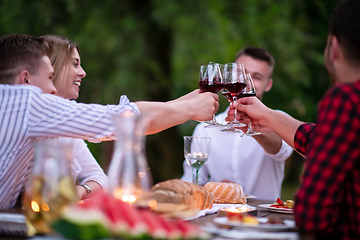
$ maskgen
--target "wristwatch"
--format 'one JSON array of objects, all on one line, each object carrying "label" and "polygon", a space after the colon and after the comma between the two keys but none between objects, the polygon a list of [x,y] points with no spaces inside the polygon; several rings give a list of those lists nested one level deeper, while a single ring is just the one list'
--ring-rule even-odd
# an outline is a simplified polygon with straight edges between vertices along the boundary
[{"label": "wristwatch", "polygon": [[85,188],[85,189],[88,194],[91,193],[91,188],[86,184],[82,184],[84,185],[80,185]]}]

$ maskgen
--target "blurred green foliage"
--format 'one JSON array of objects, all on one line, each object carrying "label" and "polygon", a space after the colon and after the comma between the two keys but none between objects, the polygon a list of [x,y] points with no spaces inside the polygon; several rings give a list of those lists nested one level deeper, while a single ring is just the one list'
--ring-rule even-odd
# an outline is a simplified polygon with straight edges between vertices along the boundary
[{"label": "blurred green foliage", "polygon": [[[333,0],[236,0],[100,0],[0,0],[0,34],[17,33],[24,33],[38,36],[48,34],[62,35],[79,44],[81,50],[82,66],[88,74],[82,84],[79,102],[94,102],[106,104],[118,103],[120,95],[125,94],[133,101],[141,100],[168,101],[187,93],[198,87],[198,76],[199,66],[210,61],[223,63],[233,62],[236,52],[245,46],[251,45],[265,48],[275,57],[276,64],[273,76],[274,86],[271,92],[265,94],[264,101],[270,107],[282,110],[303,121],[316,121],[316,105],[328,87],[330,82],[323,64],[323,52],[326,42],[328,18],[337,1]],[[182,173],[183,149],[182,135],[191,135],[196,122],[190,121],[181,125],[147,137],[147,155],[155,182],[180,177]],[[112,144],[108,143],[88,144],[94,155],[106,170],[112,154]],[[296,182],[303,160],[295,153],[291,160],[287,162],[287,173],[285,181]],[[223,111],[228,105],[225,99],[221,99],[219,111]]]}]

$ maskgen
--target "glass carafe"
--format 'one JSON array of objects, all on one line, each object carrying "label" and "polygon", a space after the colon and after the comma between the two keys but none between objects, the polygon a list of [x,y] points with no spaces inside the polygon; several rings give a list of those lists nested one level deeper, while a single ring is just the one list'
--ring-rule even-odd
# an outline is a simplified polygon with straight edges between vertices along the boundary
[{"label": "glass carafe", "polygon": [[109,166],[108,175],[110,182],[112,194],[114,197],[139,207],[148,207],[150,203],[150,189],[152,185],[152,178],[150,169],[148,166],[145,154],[145,138],[144,133],[147,126],[147,118],[142,116],[136,115],[128,110],[124,112],[113,116],[114,124],[116,129],[115,134],[117,138],[111,162]]},{"label": "glass carafe", "polygon": [[26,221],[29,231],[29,235],[38,234],[45,234],[52,233],[51,223],[58,219],[61,214],[63,209],[70,204],[78,200],[73,179],[71,173],[70,169],[73,152],[73,148],[71,144],[68,144],[58,141],[58,139],[47,139],[45,140],[39,140],[35,145],[35,156],[33,168],[24,192],[22,201],[25,213]]}]

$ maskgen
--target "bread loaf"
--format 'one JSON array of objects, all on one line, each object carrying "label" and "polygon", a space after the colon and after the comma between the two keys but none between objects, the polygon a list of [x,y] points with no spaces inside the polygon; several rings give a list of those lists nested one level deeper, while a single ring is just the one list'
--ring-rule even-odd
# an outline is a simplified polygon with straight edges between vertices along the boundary
[{"label": "bread loaf", "polygon": [[214,195],[208,191],[204,188],[195,184],[178,179],[166,180],[168,181],[161,182],[153,186],[151,190],[152,194],[152,198],[156,200],[158,204],[164,203],[168,204],[181,205],[185,205],[187,209],[198,209],[200,210],[212,207],[214,200]]},{"label": "bread loaf", "polygon": [[213,182],[209,182],[204,185],[205,189],[214,194],[215,199],[214,203],[228,203],[239,204],[237,203],[245,204],[246,202],[245,194],[243,189],[239,184],[231,183]]}]

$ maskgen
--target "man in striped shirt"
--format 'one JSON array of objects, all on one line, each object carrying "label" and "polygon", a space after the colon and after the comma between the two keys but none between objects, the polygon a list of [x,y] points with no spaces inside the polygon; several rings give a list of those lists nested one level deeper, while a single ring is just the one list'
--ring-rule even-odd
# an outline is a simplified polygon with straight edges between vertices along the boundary
[{"label": "man in striped shirt", "polygon": [[218,108],[218,95],[210,93],[201,93],[197,90],[174,101],[166,102],[141,102],[131,103],[126,96],[122,96],[118,105],[81,104],[50,94],[43,94],[39,88],[27,85],[18,85],[41,82],[35,85],[47,85],[50,90],[53,86],[52,79],[54,72],[49,59],[46,55],[46,46],[44,41],[40,38],[24,35],[13,34],[0,37],[0,210],[13,207],[18,197],[23,190],[32,168],[33,144],[36,139],[52,137],[67,137],[80,138],[92,141],[107,140],[112,140],[114,129],[111,116],[129,109],[137,114],[144,113],[151,117],[147,134],[155,133],[184,122],[190,119],[201,121],[210,120]]}]

